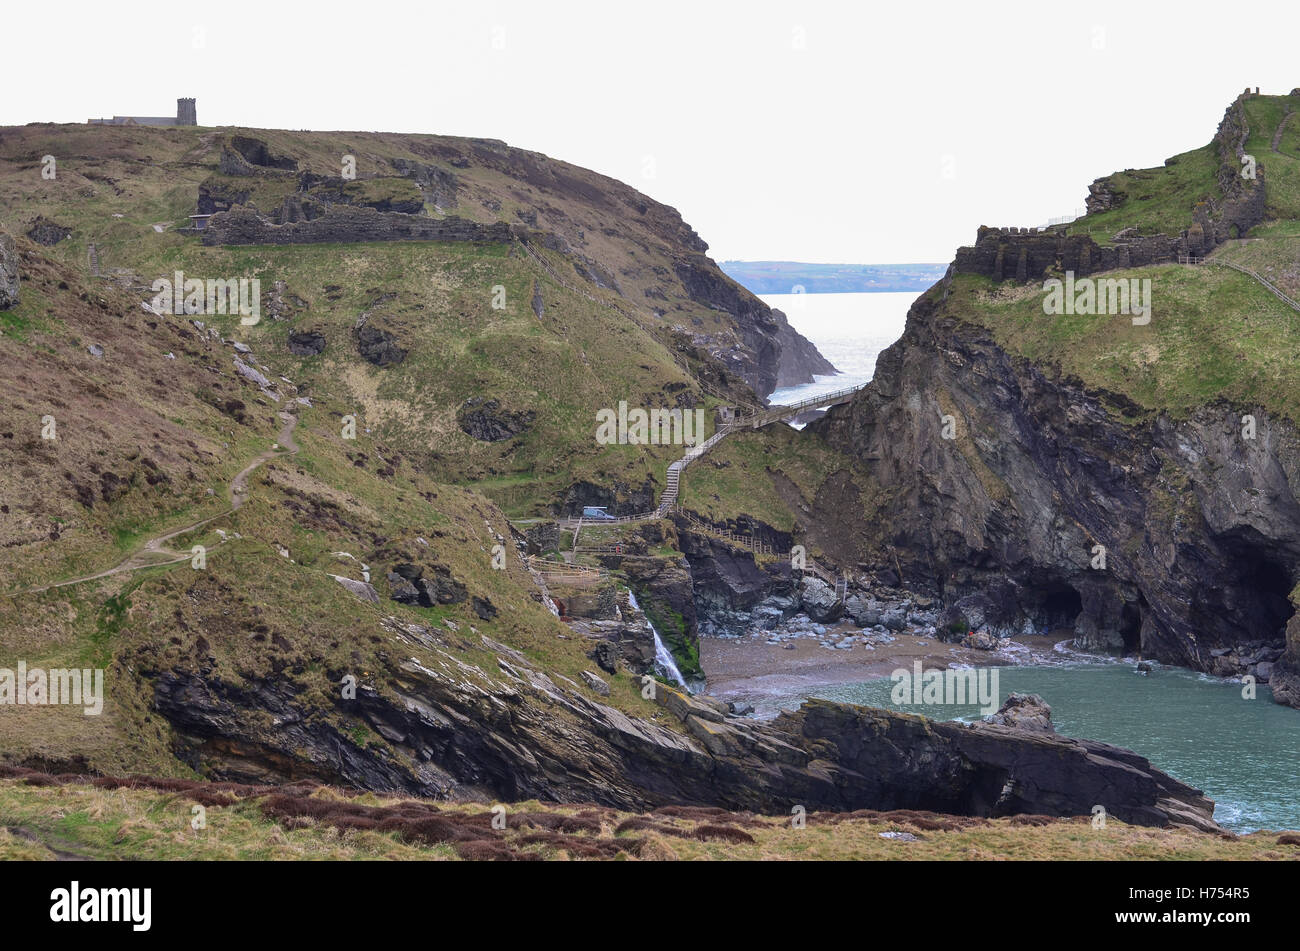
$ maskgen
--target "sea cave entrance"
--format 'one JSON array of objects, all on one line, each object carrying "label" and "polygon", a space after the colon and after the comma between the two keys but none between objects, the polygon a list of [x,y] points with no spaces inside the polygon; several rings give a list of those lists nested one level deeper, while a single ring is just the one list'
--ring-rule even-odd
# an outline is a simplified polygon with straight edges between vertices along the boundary
[{"label": "sea cave entrance", "polygon": [[1039,601],[1032,613],[1036,626],[1041,629],[1045,628],[1049,633],[1061,630],[1067,630],[1073,634],[1078,617],[1082,611],[1082,600],[1079,592],[1069,585],[1060,582],[1047,584],[1038,590]]},{"label": "sea cave entrance", "polygon": [[1118,630],[1122,641],[1123,651],[1126,655],[1134,653],[1140,649],[1140,639],[1142,623],[1142,616],[1147,609],[1147,605],[1144,598],[1139,594],[1137,603],[1127,602],[1122,606]]},{"label": "sea cave entrance", "polygon": [[1285,628],[1294,612],[1289,596],[1294,585],[1291,574],[1279,561],[1255,549],[1247,549],[1237,553],[1235,565],[1237,576],[1236,585],[1241,622],[1246,631],[1253,637],[1281,644],[1285,641]]}]

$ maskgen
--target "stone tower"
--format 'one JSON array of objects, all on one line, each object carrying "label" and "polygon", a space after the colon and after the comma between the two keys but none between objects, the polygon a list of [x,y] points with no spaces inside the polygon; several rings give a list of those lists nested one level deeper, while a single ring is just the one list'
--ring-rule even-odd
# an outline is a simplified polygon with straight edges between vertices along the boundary
[{"label": "stone tower", "polygon": [[176,124],[179,126],[197,126],[196,109],[196,100],[193,98],[179,98],[177,101],[177,117]]}]

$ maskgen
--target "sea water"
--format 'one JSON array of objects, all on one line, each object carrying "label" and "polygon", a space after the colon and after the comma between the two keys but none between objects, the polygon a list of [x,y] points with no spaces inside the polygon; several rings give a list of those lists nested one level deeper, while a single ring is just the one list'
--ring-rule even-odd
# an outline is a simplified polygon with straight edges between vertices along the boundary
[{"label": "sea water", "polygon": [[[1242,684],[1174,667],[1158,665],[1145,677],[1130,663],[1073,663],[1049,666],[998,667],[1001,700],[1012,692],[1039,694],[1052,708],[1052,720],[1059,734],[1104,742],[1136,751],[1161,770],[1201,790],[1216,803],[1215,820],[1238,833],[1266,829],[1300,829],[1300,711],[1273,703],[1267,686],[1258,686],[1256,699],[1243,699]],[[900,706],[891,702],[892,679],[828,686],[813,690],[811,696],[926,715],[936,719],[972,721],[981,718],[977,707]],[[794,697],[781,706],[797,706]]]},{"label": "sea water", "polygon": [[779,389],[769,396],[771,404],[788,404],[813,396],[868,382],[873,376],[878,354],[902,336],[907,310],[919,294],[910,292],[890,293],[852,293],[759,295],[766,304],[784,312],[793,327],[809,339],[841,373],[816,376],[813,383]]}]

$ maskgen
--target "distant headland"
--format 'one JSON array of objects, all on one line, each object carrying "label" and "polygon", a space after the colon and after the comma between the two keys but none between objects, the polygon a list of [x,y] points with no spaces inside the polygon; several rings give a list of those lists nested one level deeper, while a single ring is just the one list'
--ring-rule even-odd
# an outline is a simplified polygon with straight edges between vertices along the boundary
[{"label": "distant headland", "polygon": [[723,261],[720,266],[724,272],[751,292],[758,294],[808,293],[923,292],[944,276],[947,265],[938,263],[900,264],[831,264],[784,261]]}]

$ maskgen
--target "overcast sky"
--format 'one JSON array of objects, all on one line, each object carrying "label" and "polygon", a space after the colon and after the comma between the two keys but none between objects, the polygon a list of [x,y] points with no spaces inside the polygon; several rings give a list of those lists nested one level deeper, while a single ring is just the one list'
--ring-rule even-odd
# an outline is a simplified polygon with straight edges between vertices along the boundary
[{"label": "overcast sky", "polygon": [[1208,141],[1230,100],[1247,85],[1280,94],[1300,85],[1300,2],[1099,2],[1063,5],[1042,2],[732,2],[660,0],[639,3],[488,0],[410,3],[128,2],[12,3],[5,10],[6,95],[0,98],[0,124],[83,121],[90,116],[173,114],[177,96],[195,96],[201,125],[426,132],[496,138],[614,176],[677,208],[710,245],[714,258],[877,263],[949,261],[956,245],[972,242],[978,224],[1033,225],[1081,209],[1089,181],[1119,168],[1148,166]]}]

